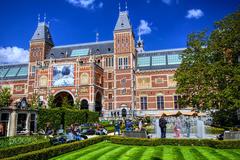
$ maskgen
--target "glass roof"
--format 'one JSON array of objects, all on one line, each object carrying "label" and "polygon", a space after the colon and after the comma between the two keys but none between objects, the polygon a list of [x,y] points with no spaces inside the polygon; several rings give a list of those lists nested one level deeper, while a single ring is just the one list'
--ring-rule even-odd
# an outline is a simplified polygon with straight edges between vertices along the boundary
[{"label": "glass roof", "polygon": [[1,78],[5,76],[5,75],[9,69],[10,68],[0,68],[0,76]]},{"label": "glass roof", "polygon": [[28,75],[28,67],[26,65],[25,67],[21,67],[20,71],[18,72],[17,76],[24,76]]},{"label": "glass roof", "polygon": [[150,57],[138,57],[138,66],[141,67],[146,66],[150,66]]},{"label": "glass roof", "polygon": [[71,57],[81,56],[85,56],[88,55],[89,51],[89,48],[85,49],[80,49],[72,50],[71,55]]},{"label": "glass roof", "polygon": [[21,67],[13,67],[12,69],[11,67],[5,77],[11,77],[16,76],[16,75],[18,72],[20,68]]}]

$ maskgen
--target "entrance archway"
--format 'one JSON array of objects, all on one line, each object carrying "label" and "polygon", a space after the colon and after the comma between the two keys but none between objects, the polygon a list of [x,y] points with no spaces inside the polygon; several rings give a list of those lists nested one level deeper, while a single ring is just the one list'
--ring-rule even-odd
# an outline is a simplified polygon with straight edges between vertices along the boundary
[{"label": "entrance archway", "polygon": [[95,102],[95,111],[101,113],[102,109],[102,96],[100,92],[97,92]]},{"label": "entrance archway", "polygon": [[68,103],[69,104],[73,106],[74,102],[74,100],[71,94],[65,91],[61,91],[63,92],[60,92],[55,95],[54,102],[55,103],[57,107],[61,107],[63,102],[64,98],[66,98]]},{"label": "entrance archway", "polygon": [[89,105],[87,100],[86,99],[82,99],[84,100],[81,100],[80,107],[81,110],[86,109],[88,110],[89,109]]}]

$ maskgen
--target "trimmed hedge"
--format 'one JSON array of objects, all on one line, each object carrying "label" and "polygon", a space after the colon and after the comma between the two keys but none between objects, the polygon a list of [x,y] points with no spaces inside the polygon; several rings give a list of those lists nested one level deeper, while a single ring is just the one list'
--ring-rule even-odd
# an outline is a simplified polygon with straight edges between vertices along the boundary
[{"label": "trimmed hedge", "polygon": [[49,122],[55,130],[59,128],[62,123],[64,124],[64,127],[69,126],[72,124],[77,123],[81,124],[85,123],[89,123],[98,122],[98,113],[86,110],[77,110],[62,108],[55,108],[53,109],[40,109],[38,113],[38,119],[37,121],[39,130],[40,129],[44,129],[46,126],[47,122]]},{"label": "trimmed hedge", "polygon": [[129,145],[148,146],[170,145],[179,146],[207,146],[220,149],[229,148],[233,149],[234,148],[240,148],[240,140],[224,140],[222,141],[210,139],[155,139],[137,138],[133,138],[117,137],[113,136],[115,137],[110,137],[110,141],[113,143],[120,144]]},{"label": "trimmed hedge", "polygon": [[[70,143],[54,146],[38,150],[37,150],[27,153],[20,154],[14,157],[6,158],[4,159],[7,160],[30,160],[28,159],[35,160],[44,160],[61,155],[62,154],[83,148],[88,146],[94,144],[107,140],[111,141],[113,143],[126,145],[145,146],[157,146],[164,145],[185,146],[205,146],[217,148],[222,149],[229,148],[230,149],[236,148],[240,148],[240,142],[239,140],[231,141],[221,141],[209,139],[151,139],[141,138],[143,139],[137,138],[129,138],[110,136],[100,136],[98,137],[97,137],[81,141],[78,141]],[[11,152],[15,152],[16,149],[11,151]]]},{"label": "trimmed hedge", "polygon": [[219,128],[210,126],[206,126],[205,129],[206,129],[206,133],[213,134],[220,134],[224,133],[224,129],[223,128]]},{"label": "trimmed hedge", "polygon": [[47,122],[51,122],[50,123],[54,129],[58,129],[59,128],[61,124],[62,116],[63,111],[57,108],[53,108],[55,109],[40,109],[38,112],[37,119],[37,123],[38,129],[45,129]]},{"label": "trimmed hedge", "polygon": [[0,140],[0,149],[14,146],[28,144],[34,143],[34,142],[43,140],[45,138],[41,136],[15,136],[13,137],[1,137]]},{"label": "trimmed hedge", "polygon": [[110,138],[106,136],[100,136],[98,137],[97,137],[81,141],[77,141],[72,143],[62,144],[63,145],[54,146],[47,148],[42,149],[40,150],[27,153],[17,155],[17,156],[4,159],[5,160],[44,160],[63,154],[69,152],[86,147],[90,145],[98,143],[108,139]]},{"label": "trimmed hedge", "polygon": [[12,147],[11,147],[0,149],[0,158],[12,157],[13,156],[20,154],[29,152],[34,151],[41,149],[46,148],[51,146],[51,144],[49,140],[50,139],[46,139],[44,140],[39,141],[41,142],[37,142],[29,144],[20,145]]}]

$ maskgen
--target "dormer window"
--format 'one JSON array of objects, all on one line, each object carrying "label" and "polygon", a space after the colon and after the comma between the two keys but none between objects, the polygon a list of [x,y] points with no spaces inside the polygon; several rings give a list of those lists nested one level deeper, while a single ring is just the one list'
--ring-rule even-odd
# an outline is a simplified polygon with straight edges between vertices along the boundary
[{"label": "dormer window", "polygon": [[97,48],[96,53],[100,53],[100,50],[98,49]]}]

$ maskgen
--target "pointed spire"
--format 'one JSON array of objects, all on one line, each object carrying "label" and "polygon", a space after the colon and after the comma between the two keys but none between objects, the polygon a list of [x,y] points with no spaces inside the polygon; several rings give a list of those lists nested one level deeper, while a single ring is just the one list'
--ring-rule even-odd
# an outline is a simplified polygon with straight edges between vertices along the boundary
[{"label": "pointed spire", "polygon": [[46,23],[46,13],[44,13],[44,23]]},{"label": "pointed spire", "polygon": [[33,36],[31,40],[32,42],[35,41],[44,41],[49,43],[53,45],[55,43],[53,43],[51,35],[49,29],[49,21],[47,25],[46,18],[46,12],[44,15],[44,21],[41,21],[40,16],[40,14],[38,14],[38,24]]},{"label": "pointed spire", "polygon": [[128,14],[127,7],[127,0],[126,3],[126,11],[121,11],[121,6],[119,2],[119,16],[116,24],[115,27],[114,31],[125,30],[130,30],[128,29],[132,30],[132,28]]},{"label": "pointed spire", "polygon": [[138,41],[141,41],[141,38],[140,27],[138,27],[138,34],[139,38]]},{"label": "pointed spire", "polygon": [[127,0],[125,2],[125,9],[128,13],[128,7]]},{"label": "pointed spire", "polygon": [[38,14],[38,25],[40,22],[40,14]]},{"label": "pointed spire", "polygon": [[96,32],[96,42],[100,41],[99,40],[99,34],[100,33]]},{"label": "pointed spire", "polygon": [[121,4],[119,2],[119,14],[121,11]]}]

